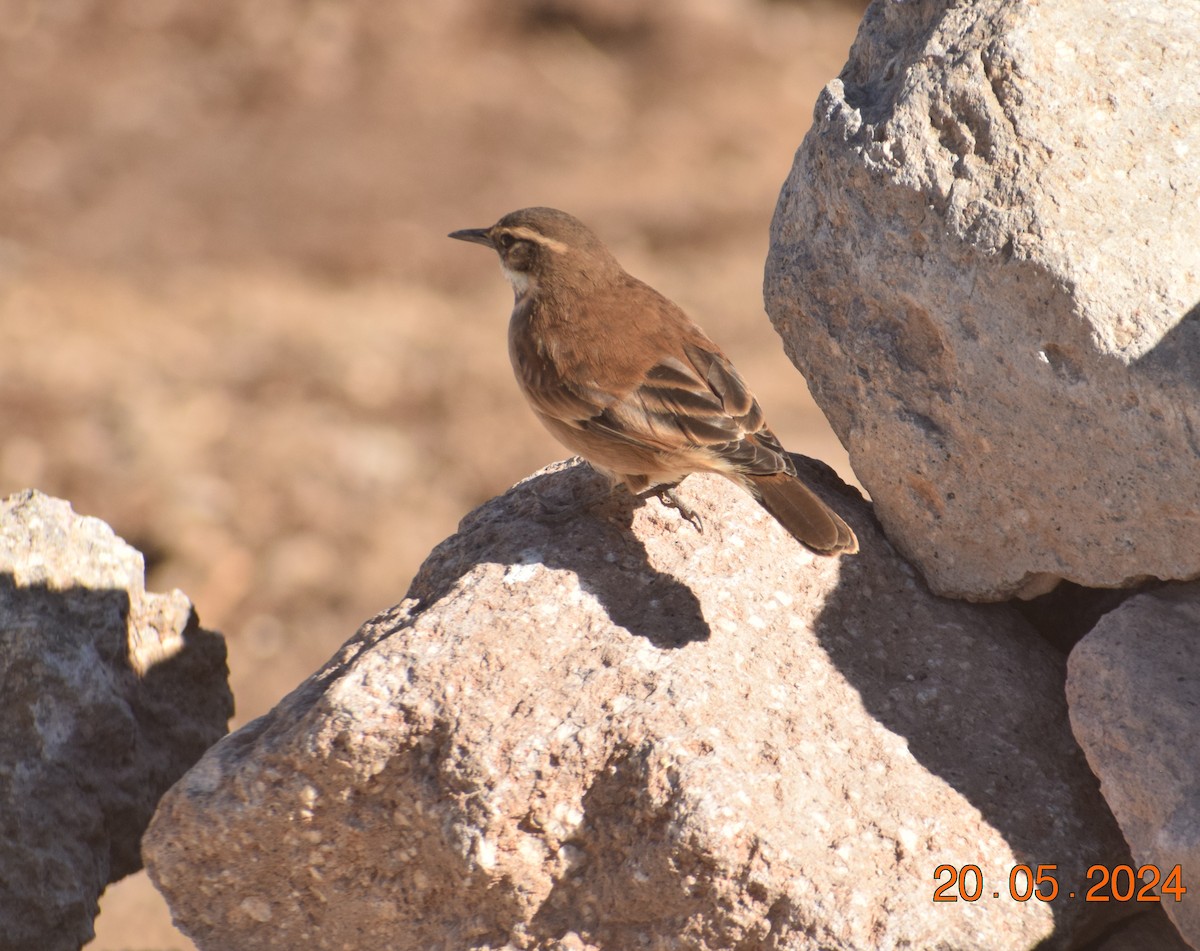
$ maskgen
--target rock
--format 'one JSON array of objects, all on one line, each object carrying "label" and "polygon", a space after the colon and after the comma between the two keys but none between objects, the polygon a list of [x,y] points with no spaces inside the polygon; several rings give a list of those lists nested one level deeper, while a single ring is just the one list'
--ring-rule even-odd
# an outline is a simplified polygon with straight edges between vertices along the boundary
[{"label": "rock", "polygon": [[1078,644],[1070,656],[1067,694],[1072,728],[1130,845],[1138,866],[1155,865],[1164,877],[1176,866],[1180,866],[1182,883],[1188,890],[1180,901],[1164,893],[1161,905],[1187,941],[1200,948],[1200,733],[1200,584],[1171,585],[1133,598],[1109,614]]},{"label": "rock", "polygon": [[1101,617],[1141,590],[1147,590],[1158,586],[1160,582],[1148,582],[1139,588],[1097,589],[1085,588],[1070,582],[1062,582],[1051,591],[1033,598],[1016,600],[1011,603],[1040,635],[1065,656],[1094,627]]},{"label": "rock", "polygon": [[0,729],[0,947],[7,951],[74,951],[91,938],[97,900],[107,884],[141,868],[139,841],[161,794],[225,732],[232,710],[222,637],[200,628],[191,604],[180,591],[156,595],[145,590],[143,557],[98,519],[75,516],[67,502],[26,491],[0,501]]},{"label": "rock", "polygon": [[[836,502],[863,541],[863,553],[838,560],[811,555],[746,495],[719,477],[692,476],[678,490],[704,519],[704,535],[656,502],[634,509],[627,496],[558,526],[537,521],[537,493],[560,502],[592,492],[598,477],[583,465],[566,465],[533,478],[476,511],[426,561],[404,602],[366,624],[331,661],[268,714],[218,743],[162,801],[143,843],[147,866],[179,925],[202,949],[331,948],[799,948],[1064,948],[1127,910],[1065,899],[1089,865],[1128,862],[1125,847],[1069,730],[1062,692],[1063,662],[1011,608],[934,598],[879,534],[864,503],[844,496]],[[1050,904],[1009,898],[1010,869],[1016,863],[1055,865],[1062,895]],[[975,885],[973,865],[1001,899],[934,902],[939,880],[951,899]]]},{"label": "rock", "polygon": [[1124,4],[925,0],[906,4],[877,0],[869,8],[842,75],[825,87],[776,209],[765,281],[766,306],[790,353],[843,443],[890,539],[917,565],[935,592],[982,601],[1040,594],[1064,578],[1088,587],[1118,587],[1141,578],[1188,579],[1200,576],[1200,306],[1200,86],[1195,81],[1195,51],[1200,44],[1200,6],[1157,0]]},{"label": "rock", "polygon": [[1185,943],[1161,908],[1152,908],[1119,923],[1112,934],[1107,935],[1097,943],[1089,946],[1089,951],[1188,951],[1192,946]]}]

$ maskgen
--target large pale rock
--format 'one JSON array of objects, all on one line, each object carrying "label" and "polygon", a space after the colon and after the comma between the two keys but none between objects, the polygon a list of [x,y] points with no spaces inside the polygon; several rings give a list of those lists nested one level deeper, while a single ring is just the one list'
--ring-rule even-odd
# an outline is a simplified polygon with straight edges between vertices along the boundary
[{"label": "large pale rock", "polygon": [[0,767],[0,947],[6,951],[73,951],[90,938],[98,899],[107,884],[141,868],[139,841],[160,796],[226,729],[232,710],[222,637],[200,628],[188,599],[179,591],[158,595],[145,591],[143,557],[97,519],[76,516],[66,502],[28,491],[0,501]]},{"label": "large pale rock", "polygon": [[875,1],[869,9],[841,76],[827,84],[776,209],[765,286],[767,310],[841,440],[890,537],[940,593],[979,600],[1039,593],[1063,577],[1091,587],[1121,586],[1137,578],[1190,579],[1200,575],[1200,136],[1200,88],[1194,67],[1200,42],[1200,6],[1194,3],[988,0]]},{"label": "large pale rock", "polygon": [[1181,866],[1181,882],[1188,890],[1181,900],[1163,894],[1162,906],[1191,945],[1200,947],[1200,660],[1200,584],[1170,586],[1134,597],[1106,616],[1071,652],[1067,688],[1071,724],[1139,865],[1155,865],[1165,876],[1170,868]]},{"label": "large pale rock", "polygon": [[[535,491],[560,501],[592,490],[597,478],[587,467],[570,466],[534,479],[478,510],[426,561],[405,602],[366,624],[330,663],[267,715],[222,741],[164,798],[143,844],[148,868],[182,928],[204,949],[359,948],[835,949],[1067,947],[1124,909],[1066,899],[1091,864],[1127,862],[1127,852],[1068,728],[1062,690],[1063,662],[1010,608],[935,599],[880,536],[863,502],[837,498],[863,542],[863,553],[842,560],[814,557],[745,495],[719,477],[689,477],[679,491],[706,521],[704,535],[655,502],[636,510],[620,498],[560,526],[536,521]],[[1057,865],[1062,897],[1051,904],[1009,898],[1009,870],[1016,863]],[[978,901],[933,902],[938,866],[979,866],[987,894]]]}]

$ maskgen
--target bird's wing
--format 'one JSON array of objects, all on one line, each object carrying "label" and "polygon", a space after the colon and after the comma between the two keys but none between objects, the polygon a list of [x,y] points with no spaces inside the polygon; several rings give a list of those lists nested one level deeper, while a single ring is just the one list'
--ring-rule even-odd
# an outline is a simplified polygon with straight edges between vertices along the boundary
[{"label": "bird's wing", "polygon": [[765,423],[762,410],[735,368],[718,349],[687,341],[677,355],[664,356],[641,375],[637,383],[622,396],[613,395],[606,387],[570,386],[570,401],[575,403],[574,424],[584,431],[599,433],[632,446],[668,453],[701,450],[712,454],[730,468],[749,475],[767,475],[791,470],[790,461]]}]

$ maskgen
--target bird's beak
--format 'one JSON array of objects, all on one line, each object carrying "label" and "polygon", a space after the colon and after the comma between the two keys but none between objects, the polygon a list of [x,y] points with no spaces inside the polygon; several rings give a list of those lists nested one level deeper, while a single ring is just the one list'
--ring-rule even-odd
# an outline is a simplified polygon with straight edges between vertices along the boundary
[{"label": "bird's beak", "polygon": [[475,229],[465,229],[452,232],[447,236],[454,239],[477,243],[491,248],[495,248],[490,234],[491,228],[477,228]]}]

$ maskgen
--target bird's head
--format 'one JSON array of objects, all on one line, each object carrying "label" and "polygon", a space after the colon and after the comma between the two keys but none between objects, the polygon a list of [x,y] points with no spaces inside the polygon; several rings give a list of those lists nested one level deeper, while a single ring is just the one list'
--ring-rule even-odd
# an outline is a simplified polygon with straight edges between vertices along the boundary
[{"label": "bird's head", "polygon": [[507,214],[491,227],[454,231],[449,237],[491,247],[498,253],[502,269],[518,298],[548,283],[559,285],[594,284],[621,270],[619,265],[595,234],[575,217],[552,208],[532,207]]}]

